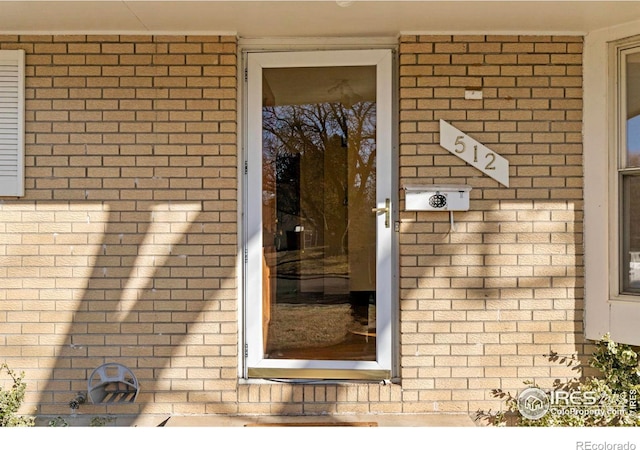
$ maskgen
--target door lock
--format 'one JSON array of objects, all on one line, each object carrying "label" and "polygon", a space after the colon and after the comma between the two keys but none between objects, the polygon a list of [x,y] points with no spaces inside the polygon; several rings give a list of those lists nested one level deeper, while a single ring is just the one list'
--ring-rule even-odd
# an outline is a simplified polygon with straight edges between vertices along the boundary
[{"label": "door lock", "polygon": [[372,208],[372,212],[377,214],[382,213],[386,214],[385,215],[385,227],[388,228],[390,227],[390,199],[386,197],[385,202],[385,207],[383,208]]}]

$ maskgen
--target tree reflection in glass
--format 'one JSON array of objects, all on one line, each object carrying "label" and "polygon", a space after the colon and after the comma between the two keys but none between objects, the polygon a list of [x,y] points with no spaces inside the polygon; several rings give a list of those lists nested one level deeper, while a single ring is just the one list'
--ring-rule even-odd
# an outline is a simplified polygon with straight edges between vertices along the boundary
[{"label": "tree reflection in glass", "polygon": [[[265,356],[269,358],[343,360],[375,360],[375,341],[376,221],[371,208],[375,207],[376,187],[376,112],[374,67],[343,68],[338,73],[335,68],[307,68],[303,71],[287,69],[264,69],[263,140],[263,211],[264,281],[263,292]],[[297,88],[298,94],[281,95],[283,79]]]}]

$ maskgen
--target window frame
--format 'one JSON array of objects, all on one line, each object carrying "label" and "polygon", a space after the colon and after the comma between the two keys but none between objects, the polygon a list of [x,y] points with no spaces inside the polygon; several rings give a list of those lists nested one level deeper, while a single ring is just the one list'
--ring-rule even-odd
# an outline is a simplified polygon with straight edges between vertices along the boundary
[{"label": "window frame", "polygon": [[621,222],[619,214],[621,210],[620,197],[620,124],[618,119],[621,111],[618,49],[640,46],[639,21],[622,26],[595,31],[585,37],[583,60],[583,99],[584,215],[584,241],[585,249],[584,272],[584,330],[586,339],[599,340],[607,333],[613,341],[640,346],[640,332],[637,325],[640,321],[640,299],[637,295],[620,294],[620,254]]},{"label": "window frame", "polygon": [[610,158],[610,190],[609,212],[611,235],[611,241],[609,297],[614,301],[640,301],[640,292],[634,293],[625,290],[623,257],[625,233],[624,181],[627,176],[640,176],[640,167],[627,167],[626,136],[627,128],[625,119],[627,112],[626,67],[626,56],[635,53],[640,54],[640,36],[629,39],[609,43],[611,81],[610,91],[611,103],[610,148],[609,152]]},{"label": "window frame", "polygon": [[611,221],[614,221],[612,229],[618,231],[615,240],[615,245],[611,245],[612,253],[612,270],[611,297],[619,300],[640,301],[640,290],[635,293],[625,287],[625,281],[626,261],[623,257],[627,246],[626,241],[625,225],[627,213],[625,206],[625,178],[640,176],[640,166],[629,166],[627,147],[627,108],[628,104],[627,79],[627,55],[640,54],[640,36],[621,42],[614,42],[610,44],[610,54],[612,59],[611,68],[612,72],[611,79],[616,81],[612,85],[614,102],[613,123],[611,150],[611,167],[613,172],[611,178],[615,185],[611,188],[612,198],[611,205],[617,208],[610,212]]}]

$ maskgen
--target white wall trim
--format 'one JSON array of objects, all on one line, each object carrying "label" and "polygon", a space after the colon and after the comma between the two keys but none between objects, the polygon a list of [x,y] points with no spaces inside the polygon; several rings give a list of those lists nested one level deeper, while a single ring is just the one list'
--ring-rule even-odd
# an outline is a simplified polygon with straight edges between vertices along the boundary
[{"label": "white wall trim", "polygon": [[395,48],[398,44],[398,36],[387,37],[381,36],[379,37],[328,37],[274,38],[238,38],[238,43],[240,54],[244,51],[291,51],[314,50],[364,49],[385,48]]}]

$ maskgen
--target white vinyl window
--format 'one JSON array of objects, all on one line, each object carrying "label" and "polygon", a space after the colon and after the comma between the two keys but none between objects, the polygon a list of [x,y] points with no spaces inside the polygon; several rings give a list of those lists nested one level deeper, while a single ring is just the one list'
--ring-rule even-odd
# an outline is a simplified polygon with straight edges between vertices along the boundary
[{"label": "white vinyl window", "polygon": [[585,113],[584,131],[585,191],[585,334],[588,339],[599,340],[608,332],[614,341],[636,345],[640,344],[640,235],[640,36],[633,38],[621,36],[612,41],[612,34],[597,32],[587,38],[585,44],[585,89],[584,93]]},{"label": "white vinyl window", "polygon": [[1,50],[0,55],[0,196],[24,196],[24,104],[25,100],[24,71],[25,52],[21,50]]}]

